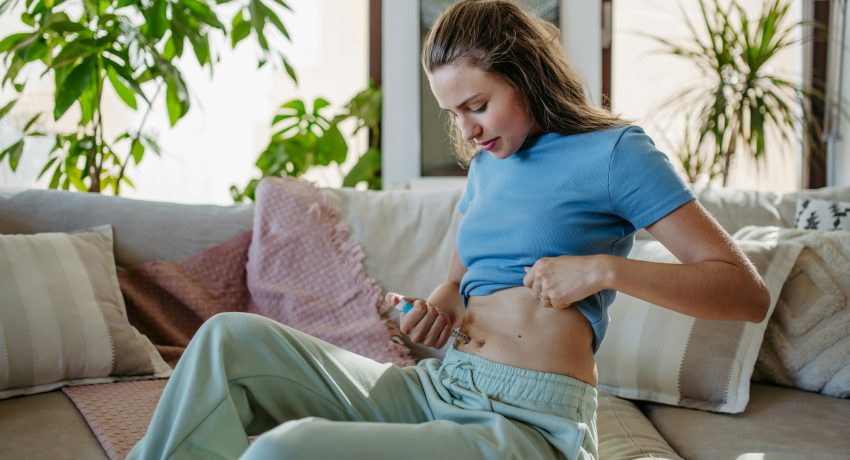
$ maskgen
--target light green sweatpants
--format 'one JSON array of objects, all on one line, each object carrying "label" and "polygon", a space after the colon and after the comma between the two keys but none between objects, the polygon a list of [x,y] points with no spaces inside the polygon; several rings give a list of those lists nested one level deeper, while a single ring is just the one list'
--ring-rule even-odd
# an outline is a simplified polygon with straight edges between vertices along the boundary
[{"label": "light green sweatpants", "polygon": [[[193,338],[164,391],[145,436],[130,453],[129,459],[185,458],[326,459],[504,459],[596,458],[596,388],[569,377],[508,366],[450,348],[444,360],[428,359],[406,368],[380,363],[342,349],[261,316],[244,313],[224,313],[209,319]],[[261,434],[249,447],[248,436]]]}]

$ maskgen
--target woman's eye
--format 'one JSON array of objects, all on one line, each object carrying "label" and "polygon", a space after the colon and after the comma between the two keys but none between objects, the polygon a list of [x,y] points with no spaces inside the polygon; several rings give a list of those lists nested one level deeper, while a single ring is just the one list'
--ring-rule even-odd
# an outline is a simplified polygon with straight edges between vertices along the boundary
[{"label": "woman's eye", "polygon": [[481,113],[485,111],[487,106],[486,102],[485,104],[476,109],[472,109],[472,112],[475,113]]}]

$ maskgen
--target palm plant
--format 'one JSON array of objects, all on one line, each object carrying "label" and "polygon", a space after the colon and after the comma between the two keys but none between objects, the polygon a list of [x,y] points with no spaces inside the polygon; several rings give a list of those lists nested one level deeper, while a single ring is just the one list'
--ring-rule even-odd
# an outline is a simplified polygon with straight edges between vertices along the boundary
[{"label": "palm plant", "polygon": [[[707,78],[685,88],[661,103],[667,110],[684,111],[694,117],[696,134],[694,143],[683,147],[687,155],[680,155],[680,161],[690,177],[700,174],[722,177],[723,186],[727,185],[731,164],[738,153],[757,159],[757,166],[764,162],[769,142],[788,141],[797,137],[797,128],[802,127],[816,135],[805,138],[812,155],[823,154],[823,145],[820,141],[822,129],[811,110],[812,102],[822,100],[822,94],[781,76],[771,66],[778,54],[807,40],[796,35],[796,30],[806,24],[789,20],[790,0],[765,0],[759,15],[752,19],[737,0],[733,0],[724,7],[719,0],[699,0],[700,26],[685,16],[691,37],[684,45],[656,36],[649,36],[662,45],[662,51],[687,59],[697,67]],[[697,163],[693,161],[701,150],[707,150],[708,160]]]}]

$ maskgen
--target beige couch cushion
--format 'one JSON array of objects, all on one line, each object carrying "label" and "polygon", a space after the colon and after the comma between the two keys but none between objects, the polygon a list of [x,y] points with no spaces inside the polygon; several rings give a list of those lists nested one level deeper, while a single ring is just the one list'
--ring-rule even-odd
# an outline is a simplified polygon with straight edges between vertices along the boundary
[{"label": "beige couch cushion", "polygon": [[99,225],[111,224],[114,230],[116,263],[123,268],[151,260],[180,261],[243,232],[252,227],[253,207],[248,205],[228,206],[178,204],[146,201],[87,193],[74,193],[52,190],[28,190],[17,193],[0,192],[0,234],[55,232],[67,232]]},{"label": "beige couch cushion", "polygon": [[600,459],[682,459],[663,438],[642,412],[631,402],[599,391],[597,416],[598,426],[598,443]]},{"label": "beige couch cushion", "polygon": [[734,415],[713,413],[652,403],[638,403],[661,434],[679,454],[688,459],[738,459],[747,454],[757,454],[749,458],[776,460],[822,459],[847,459],[850,452],[850,400],[835,398],[782,387],[753,383],[749,405],[744,413]]},{"label": "beige couch cushion", "polygon": [[13,398],[0,401],[0,457],[11,459],[83,459],[90,460],[107,459],[106,455],[82,416],[67,397],[60,390],[47,393]]}]

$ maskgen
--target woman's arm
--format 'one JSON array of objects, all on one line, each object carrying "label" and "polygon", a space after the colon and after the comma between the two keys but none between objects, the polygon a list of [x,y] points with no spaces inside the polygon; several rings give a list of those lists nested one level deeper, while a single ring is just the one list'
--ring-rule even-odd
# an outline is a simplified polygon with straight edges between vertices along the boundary
[{"label": "woman's arm", "polygon": [[769,293],[754,267],[719,224],[694,200],[677,209],[647,228],[682,264],[674,264],[639,261],[611,255],[567,256],[539,259],[528,271],[523,282],[544,307],[568,308],[575,302],[603,289],[613,289],[684,314],[704,319],[762,321],[766,315],[770,299]]},{"label": "woman's arm", "polygon": [[464,306],[462,297],[459,292],[461,281],[466,270],[459,258],[456,247],[453,252],[448,275],[447,280],[438,286],[427,299],[429,303],[438,307],[449,315],[453,322],[459,321],[463,314]]},{"label": "woman's arm", "polygon": [[696,200],[682,206],[646,229],[669,250],[682,264],[654,263],[604,255],[607,265],[604,287],[613,289],[684,314],[704,319],[762,321],[766,315],[769,305],[770,295],[757,271],[731,238]]}]

